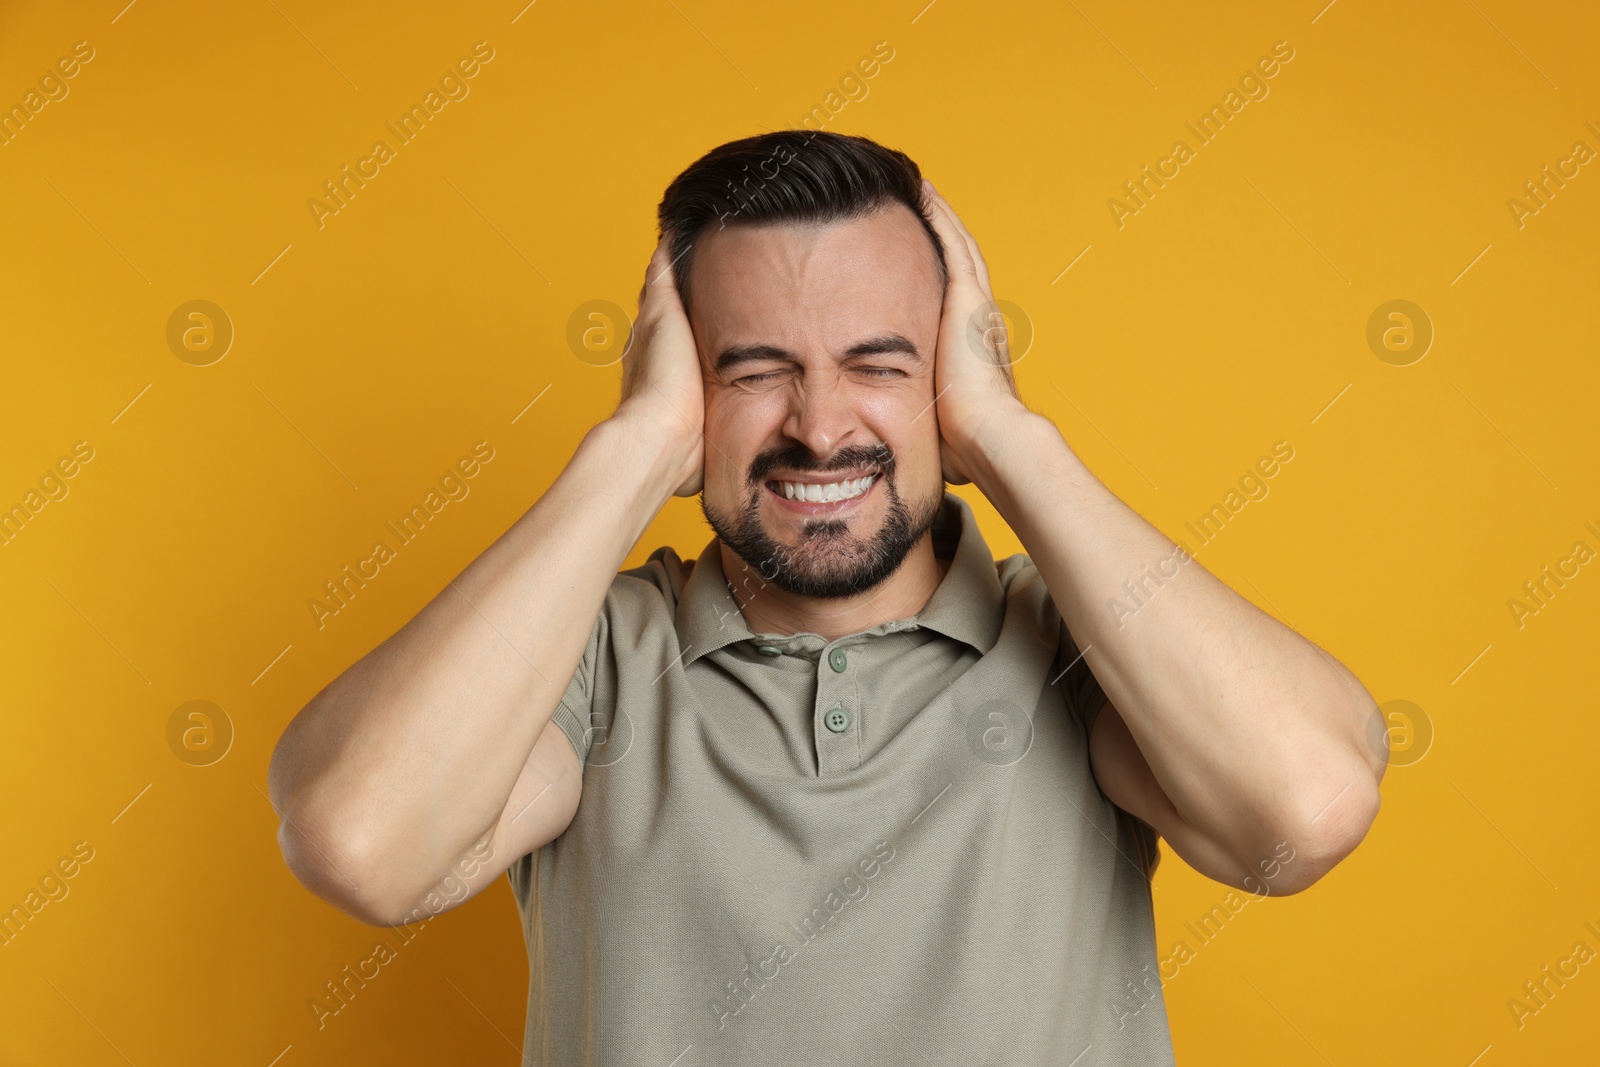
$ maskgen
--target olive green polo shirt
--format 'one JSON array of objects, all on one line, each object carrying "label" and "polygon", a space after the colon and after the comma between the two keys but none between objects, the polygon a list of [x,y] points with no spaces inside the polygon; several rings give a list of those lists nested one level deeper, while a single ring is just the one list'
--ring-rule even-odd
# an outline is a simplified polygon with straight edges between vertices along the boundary
[{"label": "olive green polo shirt", "polygon": [[524,1062],[564,1067],[751,1067],[755,1065],[1161,1065],[1174,1063],[1154,940],[1150,878],[1160,857],[1154,829],[1106,798],[1090,772],[1087,733],[1106,697],[1071,640],[1034,564],[1022,554],[994,561],[966,501],[948,492],[933,530],[936,555],[953,563],[919,614],[830,641],[816,634],[752,633],[738,608],[763,581],[756,569],[725,576],[716,539],[692,562],[665,546],[614,580],[554,719],[584,762],[583,793],[573,822],[557,839],[516,861],[507,872],[522,916],[531,970]]}]

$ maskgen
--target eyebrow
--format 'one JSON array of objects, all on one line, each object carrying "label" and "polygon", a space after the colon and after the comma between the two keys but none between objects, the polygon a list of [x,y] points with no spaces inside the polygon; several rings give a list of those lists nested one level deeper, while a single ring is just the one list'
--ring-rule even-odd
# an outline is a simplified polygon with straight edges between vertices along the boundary
[{"label": "eyebrow", "polygon": [[[716,357],[715,371],[722,374],[742,364],[767,360],[798,360],[794,353],[780,346],[766,343],[732,345],[724,350]],[[923,357],[913,342],[901,335],[891,333],[866,339],[853,345],[844,352],[844,358],[890,353],[907,354],[915,363],[922,364]]]}]

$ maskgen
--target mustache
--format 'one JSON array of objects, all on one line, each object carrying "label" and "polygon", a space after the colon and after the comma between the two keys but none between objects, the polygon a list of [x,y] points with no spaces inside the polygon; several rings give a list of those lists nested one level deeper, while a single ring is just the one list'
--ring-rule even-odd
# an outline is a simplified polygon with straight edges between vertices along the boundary
[{"label": "mustache", "polygon": [[810,450],[799,445],[763,453],[753,461],[749,475],[749,482],[752,487],[759,487],[773,471],[781,468],[801,472],[823,473],[866,466],[880,469],[886,478],[892,474],[895,462],[894,453],[886,444],[872,446],[849,446],[840,450],[825,463],[818,462]]}]

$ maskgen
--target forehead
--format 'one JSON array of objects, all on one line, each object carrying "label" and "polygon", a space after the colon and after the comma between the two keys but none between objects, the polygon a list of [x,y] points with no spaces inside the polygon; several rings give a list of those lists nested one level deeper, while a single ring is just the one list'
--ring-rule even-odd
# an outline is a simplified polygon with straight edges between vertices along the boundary
[{"label": "forehead", "polygon": [[917,215],[898,202],[869,216],[833,223],[708,226],[696,242],[690,283],[692,328],[704,352],[716,352],[733,343],[819,343],[831,350],[855,342],[861,334],[897,330],[910,338],[935,325],[942,299],[934,249]]}]

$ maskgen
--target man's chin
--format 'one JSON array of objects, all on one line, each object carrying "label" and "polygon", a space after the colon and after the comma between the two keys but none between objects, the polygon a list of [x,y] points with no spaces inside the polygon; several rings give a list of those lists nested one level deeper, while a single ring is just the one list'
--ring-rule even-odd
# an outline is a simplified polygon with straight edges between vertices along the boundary
[{"label": "man's chin", "polygon": [[[799,514],[782,500],[763,501],[758,497],[746,497],[738,515],[720,515],[701,498],[703,513],[723,543],[765,581],[794,595],[825,599],[842,599],[868,592],[897,572],[936,514],[943,496],[929,502],[923,515],[912,514],[887,483],[883,498],[862,500],[863,505],[814,515]],[[875,484],[866,496],[877,498],[879,486]]]}]

